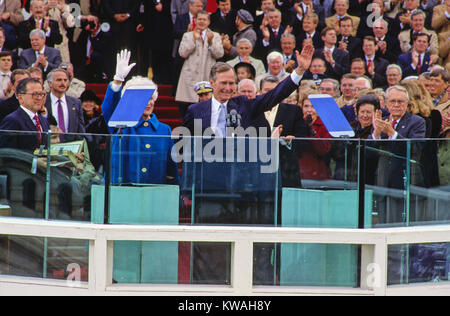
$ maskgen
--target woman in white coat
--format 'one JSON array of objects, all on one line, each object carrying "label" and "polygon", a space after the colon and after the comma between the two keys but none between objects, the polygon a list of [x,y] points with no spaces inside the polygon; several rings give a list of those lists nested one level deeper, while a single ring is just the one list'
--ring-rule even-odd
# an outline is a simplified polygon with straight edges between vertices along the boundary
[{"label": "woman in white coat", "polygon": [[221,37],[218,33],[213,32],[208,28],[210,24],[210,18],[208,13],[204,11],[199,11],[195,20],[195,27],[193,31],[185,33],[180,44],[179,51],[180,56],[185,59],[183,67],[180,76],[176,96],[176,101],[178,102],[190,104],[198,102],[198,96],[194,89],[196,83],[202,81],[209,81],[210,70],[216,62],[216,60],[222,58],[224,54]]}]

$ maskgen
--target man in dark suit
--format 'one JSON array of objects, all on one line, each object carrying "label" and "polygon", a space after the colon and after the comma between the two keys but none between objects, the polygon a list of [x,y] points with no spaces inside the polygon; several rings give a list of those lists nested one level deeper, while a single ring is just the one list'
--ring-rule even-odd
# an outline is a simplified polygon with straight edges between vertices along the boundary
[{"label": "man in dark suit", "polygon": [[16,93],[20,106],[17,110],[6,117],[0,124],[0,130],[32,132],[33,133],[20,133],[22,134],[13,133],[9,134],[5,133],[0,137],[0,147],[5,148],[14,148],[29,151],[33,151],[42,145],[46,145],[46,138],[44,133],[49,132],[49,125],[46,119],[39,113],[42,108],[42,102],[46,94],[40,81],[32,78],[28,78],[21,81],[17,88]]},{"label": "man in dark suit", "polygon": [[301,54],[297,54],[297,60],[298,66],[292,74],[282,82],[273,90],[254,99],[250,100],[244,96],[232,98],[236,89],[236,75],[233,68],[227,64],[221,63],[216,64],[211,71],[210,81],[213,88],[213,97],[211,100],[195,104],[190,106],[184,118],[183,125],[189,129],[193,134],[198,131],[203,133],[206,129],[211,128],[216,135],[226,136],[226,117],[229,112],[234,109],[242,118],[241,124],[243,128],[248,128],[251,124],[252,120],[261,114],[271,109],[289,96],[296,90],[304,73],[310,66],[314,50],[312,45],[306,45]]},{"label": "man in dark suit", "polygon": [[[91,17],[91,23],[87,23],[79,36],[72,52],[71,60],[74,65],[75,77],[87,82],[98,83],[108,82],[113,77],[114,50],[114,46],[112,42],[112,36],[110,31],[105,32],[101,29],[98,17]],[[91,49],[88,51],[88,46]]]},{"label": "man in dark suit", "polygon": [[427,72],[431,69],[430,60],[430,54],[426,52],[429,45],[430,37],[428,34],[422,33],[417,34],[413,35],[413,47],[411,52],[403,54],[399,56],[397,64],[402,68],[403,74],[403,78],[410,76],[418,76],[423,73]]},{"label": "man in dark suit", "polygon": [[[48,121],[56,124],[63,134],[68,133],[78,134],[85,133],[85,128],[83,112],[80,100],[66,95],[66,92],[70,84],[70,76],[64,69],[54,69],[49,75],[47,80],[50,86],[51,92],[47,97],[45,105],[47,112]],[[64,142],[76,140],[79,137],[67,135],[63,135],[62,140]]]},{"label": "man in dark suit", "polygon": [[[390,115],[383,119],[381,111],[377,111],[374,119],[373,128],[373,133],[370,138],[377,139],[399,140],[412,139],[424,139],[426,135],[426,123],[424,119],[407,111],[409,100],[408,92],[403,86],[392,86],[386,90],[386,104]],[[378,168],[380,171],[378,174],[377,185],[384,187],[402,190],[406,189],[404,178],[407,165],[407,161],[420,160],[421,141],[413,141],[409,155],[406,142],[390,141],[378,144],[383,150],[396,155],[392,157],[381,154]],[[390,212],[381,208],[379,209],[380,223],[386,223],[399,222],[403,221],[402,216],[404,209],[404,203],[403,199],[397,199],[389,197]],[[380,206],[387,205],[385,201],[380,201]],[[411,163],[411,168],[420,167]]]},{"label": "man in dark suit", "polygon": [[22,69],[26,69],[32,66],[41,68],[45,76],[47,74],[52,70],[56,68],[61,64],[62,60],[59,50],[46,46],[46,37],[44,31],[40,30],[33,30],[30,34],[31,48],[23,50],[19,58],[18,67]]},{"label": "man in dark suit", "polygon": [[374,88],[378,88],[383,87],[387,85],[386,74],[386,70],[389,64],[390,63],[386,60],[377,56],[376,55],[376,42],[374,36],[366,36],[363,40],[363,58],[366,64],[366,74],[372,81]]},{"label": "man in dark suit", "polygon": [[251,14],[252,14],[253,18],[256,18],[256,12],[260,4],[260,0],[231,0],[231,5],[233,9],[237,12],[241,9],[243,9],[247,11]]},{"label": "man in dark suit", "polygon": [[319,18],[317,14],[313,13],[309,13],[303,16],[302,29],[296,37],[297,46],[300,50],[305,43],[313,43],[314,48],[318,49],[323,47],[323,43],[320,32],[318,28]]},{"label": "man in dark suit", "polygon": [[141,31],[139,35],[142,43],[140,61],[136,64],[140,69],[140,75],[146,77],[148,74],[149,62],[149,49],[152,53],[152,61],[151,66],[153,70],[153,81],[159,84],[172,84],[172,57],[171,57],[173,41],[172,37],[173,27],[170,11],[171,0],[143,0],[144,12],[140,17],[140,21]]},{"label": "man in dark suit", "polygon": [[[14,93],[11,97],[5,100],[0,103],[0,124],[4,118],[18,109],[20,105],[18,99]],[[16,91],[18,85],[23,79],[32,78],[28,70],[22,69],[17,69],[12,72],[11,77],[11,83],[13,87],[14,91]]]},{"label": "man in dark suit", "polygon": [[352,36],[353,24],[353,20],[349,16],[345,16],[345,17],[339,20],[339,32],[340,34],[337,39],[338,43],[338,48],[347,52],[349,55],[350,60],[360,56],[362,52],[362,42],[360,38]]},{"label": "man in dark suit", "polygon": [[115,45],[115,51],[120,51],[121,49],[128,48],[135,52],[136,42],[135,40],[136,36],[136,28],[138,24],[139,12],[141,1],[139,0],[129,0],[125,1],[121,0],[103,0],[101,4],[105,17],[111,26],[111,31]]},{"label": "man in dark suit", "polygon": [[325,27],[325,18],[324,9],[320,3],[311,1],[313,0],[304,0],[300,2],[295,2],[286,14],[287,18],[286,21],[286,25],[289,25],[293,27],[293,33],[299,36],[300,30],[301,32],[303,22],[306,15],[313,14],[317,15],[318,18],[317,23],[317,28],[319,32]]},{"label": "man in dark suit", "polygon": [[261,25],[261,28],[257,30],[258,39],[256,44],[255,53],[259,59],[265,60],[265,56],[269,53],[274,50],[281,51],[281,37],[284,33],[286,29],[282,24],[282,17],[281,12],[277,9],[270,9],[267,13],[267,25]]},{"label": "man in dark suit", "polygon": [[20,23],[17,30],[18,36],[18,42],[19,46],[23,49],[27,49],[31,47],[30,38],[30,32],[36,29],[40,29],[44,31],[45,37],[47,38],[46,42],[48,47],[53,47],[61,43],[63,39],[60,31],[59,26],[57,21],[52,20],[45,16],[45,8],[44,1],[40,0],[34,0],[30,9],[31,17],[27,20]]},{"label": "man in dark suit", "polygon": [[341,76],[349,72],[350,68],[349,55],[348,53],[335,47],[337,41],[337,37],[335,29],[330,27],[326,27],[321,33],[321,37],[324,43],[324,47],[321,49],[316,49],[314,57],[319,57],[325,60],[327,68],[326,75],[331,78],[335,79],[340,81]]},{"label": "man in dark suit", "polygon": [[391,25],[387,20],[379,19],[374,22],[372,29],[375,40],[378,48],[376,54],[379,57],[386,59],[391,65],[396,63],[401,52],[399,41],[397,37],[392,35],[391,29]]},{"label": "man in dark suit", "polygon": [[211,30],[220,34],[227,34],[231,39],[237,31],[235,22],[236,18],[236,11],[231,8],[231,4],[230,0],[217,0],[218,9],[215,13],[211,14],[210,18],[211,22],[210,27]]},{"label": "man in dark suit", "polygon": [[[281,103],[270,110],[258,116],[250,125],[258,129],[262,127],[268,130],[273,131],[277,129],[280,137],[293,142],[291,150],[284,146],[280,146],[280,165],[283,187],[301,187],[301,182],[299,164],[293,161],[298,161],[298,155],[301,149],[301,142],[293,140],[295,138],[305,138],[309,136],[309,129],[304,121],[302,111],[299,106],[285,103]],[[262,95],[276,88],[280,81],[277,77],[269,76],[261,80],[259,94]]]}]

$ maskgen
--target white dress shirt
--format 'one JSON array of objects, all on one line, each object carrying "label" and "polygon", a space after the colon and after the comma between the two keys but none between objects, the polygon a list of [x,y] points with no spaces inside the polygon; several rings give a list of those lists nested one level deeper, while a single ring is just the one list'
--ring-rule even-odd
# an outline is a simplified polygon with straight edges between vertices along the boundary
[{"label": "white dress shirt", "polygon": [[[69,112],[67,102],[65,97],[64,95],[61,99],[61,103],[63,111],[65,128],[66,133],[68,132],[69,124]],[[51,93],[50,96],[51,100],[52,112],[53,116],[56,120],[60,128],[58,120],[58,98]]]}]

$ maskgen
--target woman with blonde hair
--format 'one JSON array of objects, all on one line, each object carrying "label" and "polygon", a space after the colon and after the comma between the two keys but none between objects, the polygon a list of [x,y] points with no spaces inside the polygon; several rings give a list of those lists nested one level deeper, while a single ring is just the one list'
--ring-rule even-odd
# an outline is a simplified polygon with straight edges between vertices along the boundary
[{"label": "woman with blonde hair", "polygon": [[[425,119],[426,125],[426,138],[439,138],[440,130],[442,123],[442,118],[440,112],[433,107],[431,100],[431,96],[422,83],[417,80],[402,80],[401,86],[405,87],[408,92],[410,99],[408,106],[408,112],[418,115]],[[413,146],[420,146],[421,155],[420,160],[424,183],[424,187],[433,187],[439,185],[439,171],[437,155],[437,141],[431,141],[419,142],[413,142]]]}]

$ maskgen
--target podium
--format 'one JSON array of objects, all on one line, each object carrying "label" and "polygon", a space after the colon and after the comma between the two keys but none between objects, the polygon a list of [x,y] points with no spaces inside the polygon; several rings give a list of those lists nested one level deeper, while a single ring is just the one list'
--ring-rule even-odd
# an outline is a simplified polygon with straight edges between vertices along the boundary
[{"label": "podium", "polygon": [[[300,286],[341,286],[352,287],[357,286],[358,252],[358,245],[320,244],[286,244],[281,245],[280,285],[285,286],[293,285]],[[282,196],[282,227],[341,228],[358,228],[358,191],[352,190],[328,191],[304,190],[284,188]],[[365,227],[371,227],[371,218],[373,198],[373,192],[367,189],[365,199]]]},{"label": "podium", "polygon": [[[148,225],[179,225],[179,187],[170,185],[140,185],[138,186],[110,186],[110,210],[109,214],[110,224]],[[133,284],[137,283],[156,284],[178,284],[178,242],[167,242],[115,241],[114,246],[113,279],[117,282]],[[104,199],[105,187],[100,185],[92,185],[92,207],[91,222],[99,224],[104,224]]]}]

